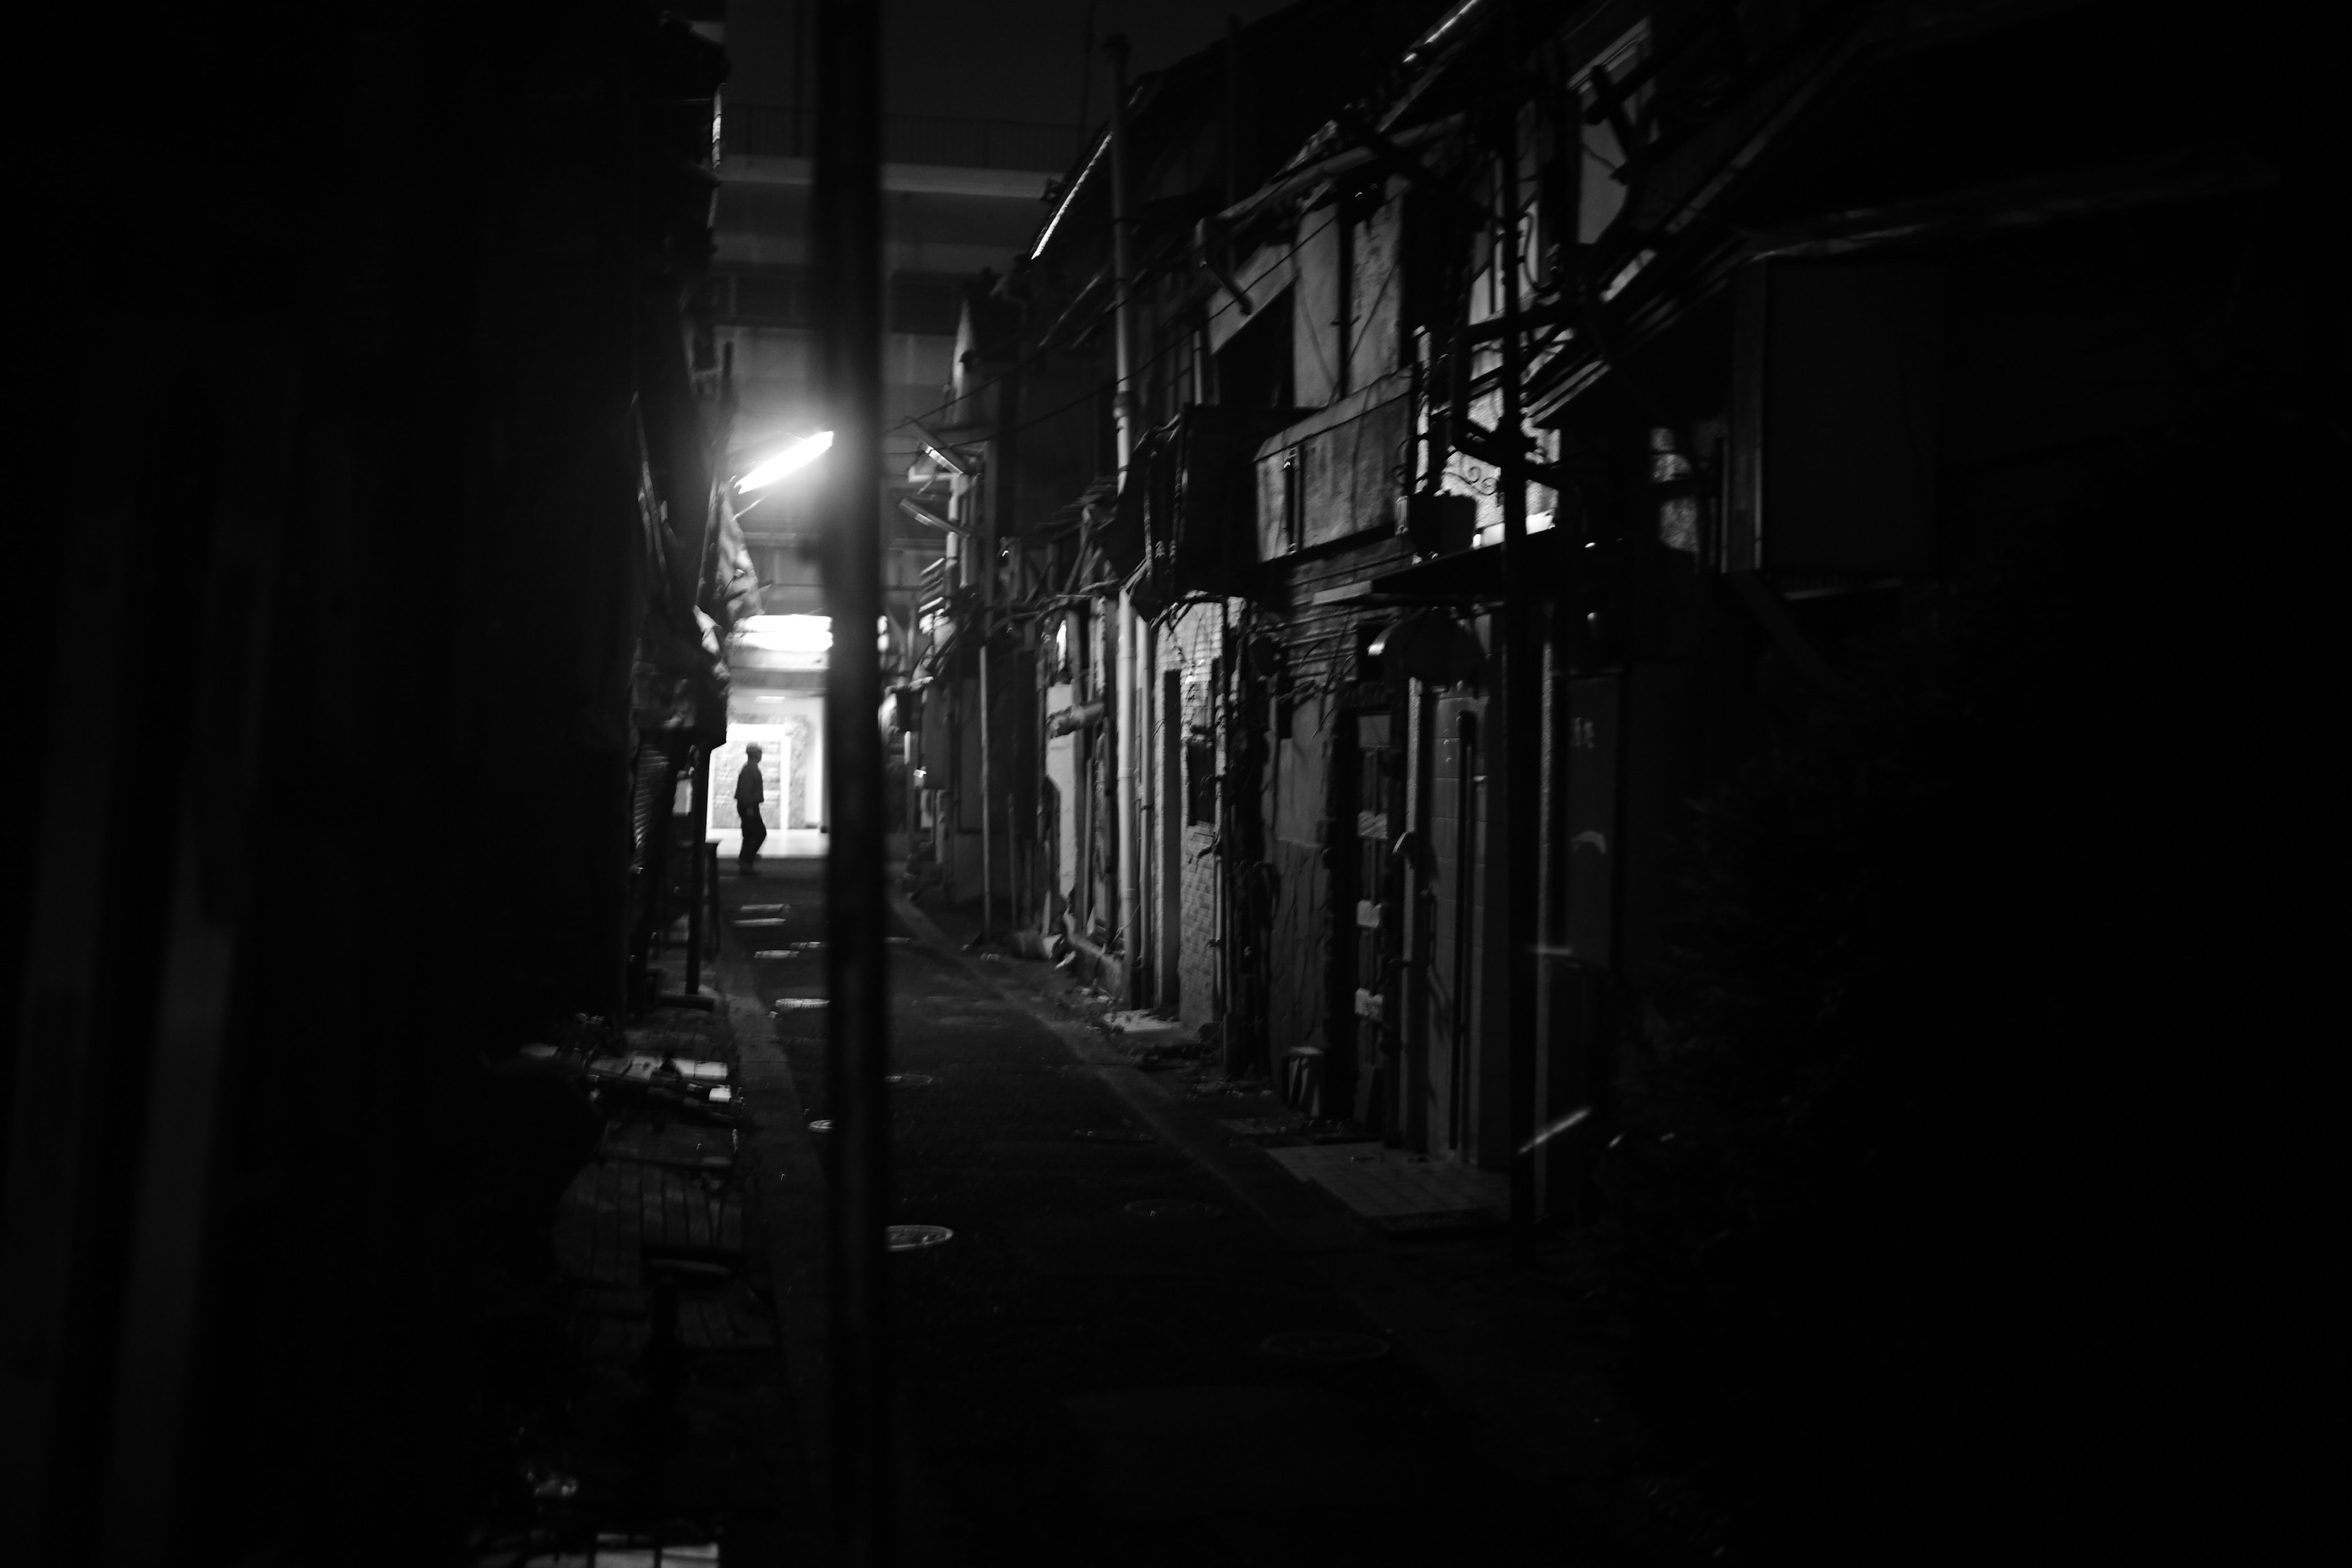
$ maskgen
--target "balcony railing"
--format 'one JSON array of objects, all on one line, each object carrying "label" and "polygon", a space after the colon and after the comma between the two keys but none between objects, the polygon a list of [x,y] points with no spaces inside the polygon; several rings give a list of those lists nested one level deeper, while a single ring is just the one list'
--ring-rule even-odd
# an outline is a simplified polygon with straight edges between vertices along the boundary
[{"label": "balcony railing", "polygon": [[[1068,168],[1078,152],[1079,133],[1074,126],[985,119],[893,114],[883,116],[883,158],[888,163],[1059,174]],[[814,111],[797,106],[726,103],[722,118],[724,153],[730,155],[806,157],[814,153]]]}]

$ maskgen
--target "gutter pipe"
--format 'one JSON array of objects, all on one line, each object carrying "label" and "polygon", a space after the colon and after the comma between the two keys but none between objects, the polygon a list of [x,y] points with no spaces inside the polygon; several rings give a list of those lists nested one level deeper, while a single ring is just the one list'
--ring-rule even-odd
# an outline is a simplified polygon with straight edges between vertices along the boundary
[{"label": "gutter pipe", "polygon": [[[1113,35],[1105,44],[1113,76],[1110,139],[1113,209],[1113,274],[1117,387],[1114,401],[1121,496],[1134,483],[1137,408],[1134,381],[1136,363],[1133,310],[1132,198],[1127,76],[1128,45],[1124,36]],[[1132,1006],[1138,969],[1135,936],[1137,907],[1137,752],[1135,684],[1139,672],[1139,619],[1130,588],[1123,584],[1119,592],[1115,667],[1115,795],[1117,857],[1117,927],[1122,960],[1121,991]]]},{"label": "gutter pipe", "polygon": [[[1504,656],[1505,817],[1508,840],[1523,851],[1509,858],[1506,873],[1507,1119],[1511,1147],[1533,1146],[1538,1082],[1536,1014],[1539,985],[1536,964],[1538,847],[1542,832],[1538,796],[1541,642],[1528,578],[1527,476],[1507,466],[1502,471],[1504,604],[1501,608]],[[1516,458],[1525,450],[1521,376],[1521,153],[1515,108],[1498,120],[1496,186],[1503,198],[1497,219],[1497,263],[1502,273],[1501,411],[1498,447]],[[1533,1160],[1515,1158],[1510,1169],[1509,1221],[1515,1251],[1524,1260],[1531,1249],[1540,1199]],[[1507,8],[1502,14],[1507,30],[1516,19]],[[1507,56],[1517,40],[1506,32]]]},{"label": "gutter pipe", "polygon": [[828,1076],[838,1158],[827,1187],[829,1275],[831,1532],[835,1562],[844,1568],[885,1568],[893,1559],[890,1287],[886,1244],[889,1181],[885,1069],[889,1019],[886,974],[880,655],[873,630],[883,609],[876,479],[881,445],[880,37],[877,7],[829,0],[815,9],[819,89],[813,201],[819,297],[824,303],[821,379],[839,448],[822,489],[824,605],[835,625],[858,630],[835,641],[824,709],[827,806],[834,830],[826,863]]}]

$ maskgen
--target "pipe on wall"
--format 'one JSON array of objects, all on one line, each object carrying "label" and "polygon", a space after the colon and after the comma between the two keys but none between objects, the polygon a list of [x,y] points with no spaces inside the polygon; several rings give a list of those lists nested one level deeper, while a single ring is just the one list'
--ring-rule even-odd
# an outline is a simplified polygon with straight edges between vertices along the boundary
[{"label": "pipe on wall", "polygon": [[[1121,494],[1132,481],[1137,414],[1135,384],[1136,357],[1132,304],[1133,269],[1127,73],[1128,47],[1124,36],[1112,36],[1105,44],[1112,73],[1111,152],[1113,210],[1113,274],[1117,385],[1114,403]],[[1135,684],[1141,662],[1138,658],[1139,619],[1130,590],[1121,586],[1115,655],[1115,784],[1117,883],[1117,933],[1121,957],[1121,990],[1129,1006],[1134,1005],[1137,973],[1137,751]]]}]

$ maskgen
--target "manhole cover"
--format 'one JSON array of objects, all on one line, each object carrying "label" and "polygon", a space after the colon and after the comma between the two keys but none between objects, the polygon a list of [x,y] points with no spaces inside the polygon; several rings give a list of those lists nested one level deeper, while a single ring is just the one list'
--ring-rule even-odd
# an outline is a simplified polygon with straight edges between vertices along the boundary
[{"label": "manhole cover", "polygon": [[1261,1349],[1270,1353],[1296,1359],[1321,1362],[1360,1362],[1382,1358],[1391,1352],[1388,1342],[1373,1336],[1338,1331],[1303,1331],[1277,1333],[1261,1342]]},{"label": "manhole cover", "polygon": [[1080,1129],[1074,1131],[1072,1136],[1086,1140],[1118,1143],[1149,1143],[1156,1141],[1154,1134],[1139,1130],[1122,1129]]},{"label": "manhole cover", "polygon": [[951,1239],[953,1233],[949,1227],[932,1225],[897,1225],[887,1227],[887,1245],[889,1251],[911,1251],[938,1247]]},{"label": "manhole cover", "polygon": [[916,1072],[887,1074],[884,1079],[886,1085],[897,1087],[927,1087],[936,1082],[936,1079],[931,1075]]},{"label": "manhole cover", "polygon": [[812,1131],[829,1132],[834,1129],[834,1122],[829,1119],[816,1119],[811,1121],[807,1125]]},{"label": "manhole cover", "polygon": [[1124,1205],[1124,1212],[1139,1217],[1159,1218],[1213,1219],[1221,1216],[1223,1211],[1216,1205],[1193,1200],[1164,1198],[1137,1200]]}]

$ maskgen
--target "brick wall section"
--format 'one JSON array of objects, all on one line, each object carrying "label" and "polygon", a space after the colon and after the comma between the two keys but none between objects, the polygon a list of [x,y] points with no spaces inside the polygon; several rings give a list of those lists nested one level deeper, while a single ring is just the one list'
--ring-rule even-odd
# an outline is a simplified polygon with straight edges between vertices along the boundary
[{"label": "brick wall section", "polygon": [[1403,613],[1393,606],[1315,605],[1315,595],[1411,565],[1412,558],[1408,542],[1391,534],[1368,533],[1324,551],[1286,560],[1269,574],[1270,600],[1280,615],[1294,681],[1301,687],[1320,682],[1344,668],[1352,653],[1355,628],[1366,623],[1392,621]]}]

